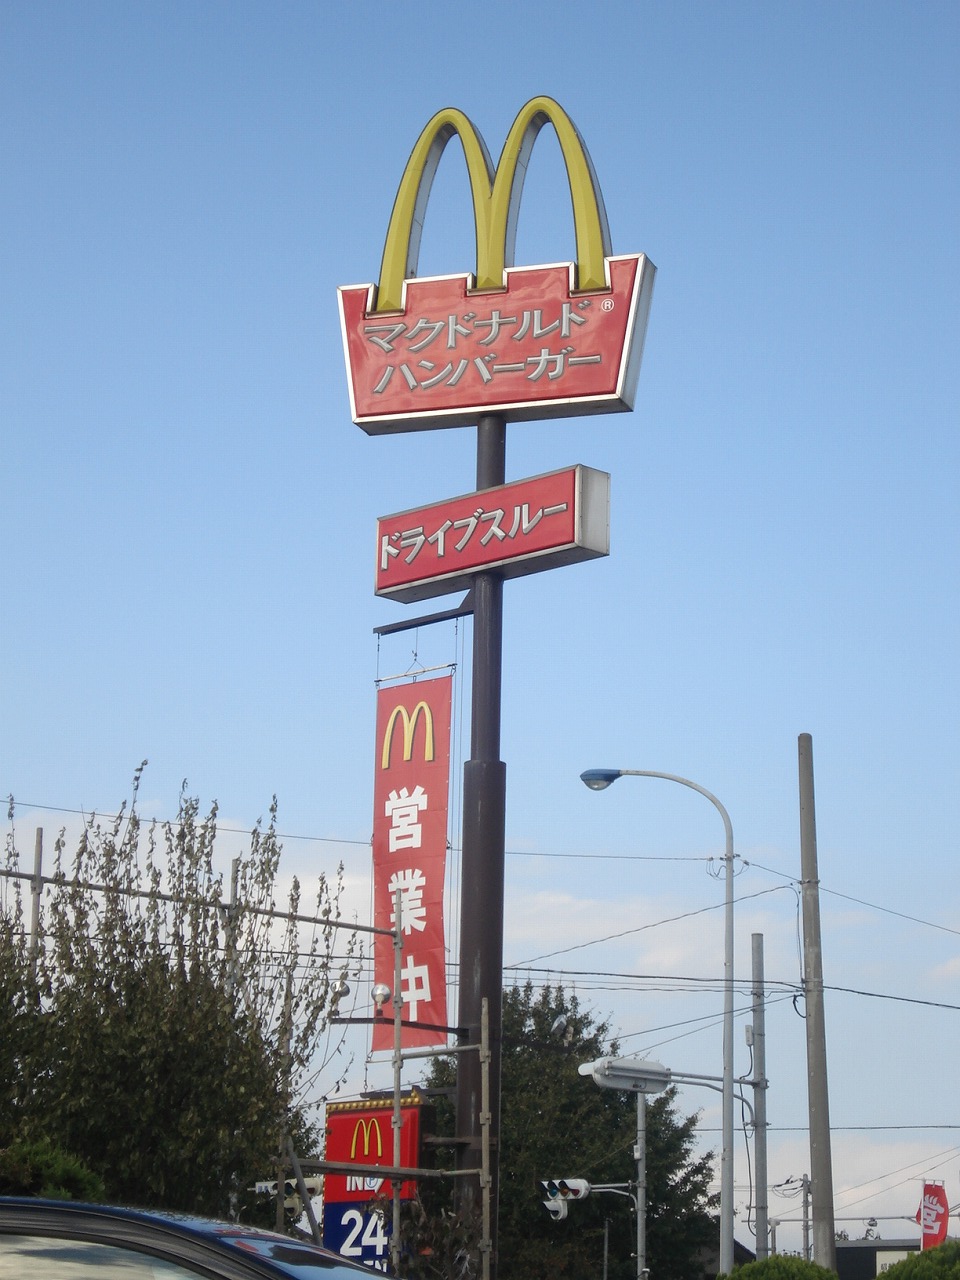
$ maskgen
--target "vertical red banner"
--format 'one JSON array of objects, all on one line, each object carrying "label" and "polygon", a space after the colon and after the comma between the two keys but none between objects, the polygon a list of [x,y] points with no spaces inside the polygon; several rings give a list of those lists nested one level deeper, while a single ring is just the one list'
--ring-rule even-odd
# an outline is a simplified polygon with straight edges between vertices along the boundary
[{"label": "vertical red banner", "polygon": [[[374,923],[377,928],[394,929],[396,896],[399,890],[403,945],[401,978],[402,1020],[446,1026],[447,1020],[443,903],[446,854],[452,697],[450,676],[378,690],[373,835]],[[394,989],[394,949],[390,939],[376,934],[374,946],[374,980]],[[446,1032],[427,1028],[403,1027],[403,1047],[446,1044]],[[392,1005],[386,1005],[383,1022],[373,1025],[372,1050],[393,1048]]]},{"label": "vertical red banner", "polygon": [[945,1187],[939,1183],[925,1183],[923,1190],[922,1202],[916,1217],[921,1226],[922,1234],[921,1250],[939,1246],[946,1240],[949,1220],[949,1208]]}]

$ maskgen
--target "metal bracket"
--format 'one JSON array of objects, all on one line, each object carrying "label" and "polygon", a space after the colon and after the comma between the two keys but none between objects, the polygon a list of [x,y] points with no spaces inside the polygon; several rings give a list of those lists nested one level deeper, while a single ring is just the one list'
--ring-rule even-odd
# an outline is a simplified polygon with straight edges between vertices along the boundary
[{"label": "metal bracket", "polygon": [[400,632],[473,614],[473,592],[472,588],[467,593],[460,605],[454,608],[432,614],[424,615],[391,624],[386,624],[373,628],[373,633],[381,636]]}]

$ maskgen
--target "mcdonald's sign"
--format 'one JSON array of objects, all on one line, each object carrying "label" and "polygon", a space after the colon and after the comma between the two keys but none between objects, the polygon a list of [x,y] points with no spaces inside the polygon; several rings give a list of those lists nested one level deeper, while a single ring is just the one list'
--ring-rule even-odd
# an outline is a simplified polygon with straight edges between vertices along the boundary
[{"label": "mcdonald's sign", "polygon": [[381,754],[381,768],[386,770],[390,766],[395,728],[398,722],[402,722],[403,746],[402,758],[404,762],[412,760],[415,731],[422,716],[424,723],[424,735],[423,758],[425,762],[433,760],[435,750],[433,713],[428,703],[422,699],[416,703],[411,713],[402,703],[396,704],[390,713],[383,735]]},{"label": "mcdonald's sign", "polygon": [[376,1145],[376,1155],[378,1159],[382,1158],[383,1152],[383,1140],[380,1125],[379,1117],[369,1117],[367,1118],[358,1118],[355,1123],[351,1142],[350,1153],[351,1160],[356,1158],[359,1144],[361,1151],[361,1155],[364,1160],[370,1160],[374,1138]]},{"label": "mcdonald's sign", "polygon": [[[425,126],[406,164],[389,223],[378,283],[340,288],[340,312],[353,420],[371,435],[470,424],[482,413],[499,412],[516,421],[632,409],[656,270],[645,255],[612,255],[602,194],[583,139],[561,106],[549,97],[535,97],[522,108],[510,129],[496,171],[480,134],[464,113],[452,107],[441,110]],[[555,128],[568,176],[576,241],[576,263],[523,267],[513,266],[515,232],[525,172],[536,137],[547,122]],[[476,237],[476,271],[471,274],[416,279],[420,235],[433,180],[446,144],[456,134],[463,148],[472,198]]]},{"label": "mcdonald's sign", "polygon": [[[325,1158],[334,1163],[391,1167],[393,1159],[392,1100],[331,1103],[326,1108],[326,1128]],[[324,1203],[358,1203],[371,1200],[383,1190],[384,1178],[361,1170],[356,1175],[330,1171],[325,1174]],[[414,1169],[420,1165],[420,1152],[422,1107],[419,1095],[414,1093],[401,1100],[401,1166]],[[411,1199],[416,1195],[416,1185],[412,1180],[401,1185],[401,1198]]]}]

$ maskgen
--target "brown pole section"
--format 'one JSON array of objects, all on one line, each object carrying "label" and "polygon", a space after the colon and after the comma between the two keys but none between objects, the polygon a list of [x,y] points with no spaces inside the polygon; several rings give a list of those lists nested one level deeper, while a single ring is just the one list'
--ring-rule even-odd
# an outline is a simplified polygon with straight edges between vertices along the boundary
[{"label": "brown pole section", "polygon": [[[505,766],[500,756],[502,628],[502,579],[496,573],[480,573],[474,580],[474,612],[471,757],[464,765],[459,992],[459,1025],[467,1031],[467,1044],[480,1045],[483,1000],[487,1000],[489,1023],[490,1236],[482,1244],[489,1249],[489,1276],[496,1278],[499,1164],[505,817]],[[478,1183],[466,1178],[460,1192],[461,1207],[472,1207],[480,1218],[481,1199],[476,1197],[482,1166],[483,1091],[479,1051],[458,1054],[457,1080],[457,1125],[459,1168],[478,1170]],[[485,415],[478,423],[477,489],[484,489],[505,483],[505,417],[500,414]]]}]

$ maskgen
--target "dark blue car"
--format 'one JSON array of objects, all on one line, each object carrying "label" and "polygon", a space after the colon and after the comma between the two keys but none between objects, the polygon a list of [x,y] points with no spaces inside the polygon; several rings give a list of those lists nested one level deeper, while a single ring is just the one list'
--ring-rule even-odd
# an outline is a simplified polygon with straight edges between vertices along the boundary
[{"label": "dark blue car", "polygon": [[26,1198],[0,1198],[0,1280],[291,1280],[354,1280],[358,1274],[370,1275],[370,1269],[355,1264],[312,1244],[256,1228],[184,1215]]}]

